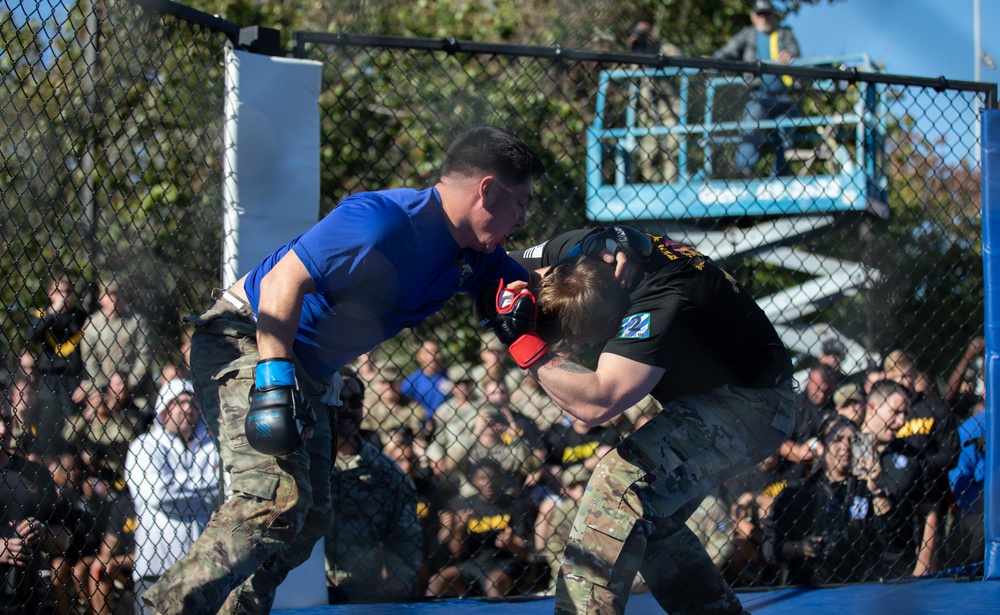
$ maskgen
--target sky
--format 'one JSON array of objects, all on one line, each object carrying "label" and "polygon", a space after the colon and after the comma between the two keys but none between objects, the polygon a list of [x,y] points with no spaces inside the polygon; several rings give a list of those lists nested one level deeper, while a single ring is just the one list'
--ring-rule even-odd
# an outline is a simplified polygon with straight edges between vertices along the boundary
[{"label": "sky", "polygon": [[[785,23],[795,32],[803,56],[819,56],[867,53],[877,62],[884,62],[886,72],[893,74],[972,81],[974,77],[974,35],[973,0],[839,0],[834,3],[803,7],[798,15],[787,16]],[[1000,0],[980,0],[981,49],[1000,63]],[[1000,83],[1000,71],[982,66],[981,81]]]}]

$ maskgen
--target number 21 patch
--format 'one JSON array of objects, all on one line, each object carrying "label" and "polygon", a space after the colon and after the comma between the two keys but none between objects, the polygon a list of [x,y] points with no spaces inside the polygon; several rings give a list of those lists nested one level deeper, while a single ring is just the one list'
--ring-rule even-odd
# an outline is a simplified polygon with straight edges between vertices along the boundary
[{"label": "number 21 patch", "polygon": [[649,338],[650,332],[650,313],[645,312],[628,316],[623,319],[621,328],[618,337],[622,339],[644,339]]}]

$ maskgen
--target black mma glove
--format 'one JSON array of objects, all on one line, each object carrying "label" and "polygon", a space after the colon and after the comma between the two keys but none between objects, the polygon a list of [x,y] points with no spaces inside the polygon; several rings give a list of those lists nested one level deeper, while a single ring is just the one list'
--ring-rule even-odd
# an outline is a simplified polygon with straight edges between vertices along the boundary
[{"label": "black mma glove", "polygon": [[245,430],[248,441],[252,448],[264,454],[275,456],[289,455],[302,441],[301,428],[314,426],[315,422],[302,400],[296,385],[294,364],[286,359],[265,359],[257,363],[255,374],[255,386],[251,389],[249,410],[245,419]]},{"label": "black mma glove", "polygon": [[534,295],[526,288],[518,291],[509,290],[502,279],[494,286],[490,285],[477,297],[476,310],[483,328],[494,330],[499,340],[508,346],[509,353],[520,368],[527,368],[545,355],[549,347],[535,331],[536,303]]},{"label": "black mma glove", "polygon": [[643,263],[648,263],[653,249],[652,241],[648,235],[632,227],[616,225],[603,229],[596,229],[587,235],[569,252],[568,256],[574,256],[578,254],[599,258],[603,249],[614,255],[622,251],[628,259]]}]

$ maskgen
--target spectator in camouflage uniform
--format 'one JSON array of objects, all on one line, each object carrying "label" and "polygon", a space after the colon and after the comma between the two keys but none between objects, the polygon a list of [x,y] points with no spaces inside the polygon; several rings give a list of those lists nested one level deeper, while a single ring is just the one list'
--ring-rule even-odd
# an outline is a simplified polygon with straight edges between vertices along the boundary
[{"label": "spectator in camouflage uniform", "polygon": [[124,406],[128,404],[129,398],[124,375],[115,373],[99,397],[89,398],[87,407],[82,414],[67,419],[62,435],[67,444],[79,448],[91,447],[98,455],[97,464],[117,475],[122,475],[125,459],[130,443],[135,439],[136,435],[133,425],[126,415]]},{"label": "spectator in camouflage uniform", "polygon": [[99,301],[100,309],[92,315],[83,330],[83,338],[80,346],[81,356],[84,363],[84,376],[73,394],[73,400],[81,404],[88,398],[101,395],[115,373],[124,374],[128,390],[135,398],[146,383],[153,357],[153,350],[150,340],[150,328],[145,319],[128,308],[117,282],[104,280]]},{"label": "spectator in camouflage uniform", "polygon": [[401,391],[402,377],[398,368],[390,361],[380,366],[373,380],[371,388],[374,395],[366,393],[366,412],[362,424],[363,429],[376,432],[384,444],[390,432],[401,425],[406,425],[416,434],[423,434],[427,411],[422,405],[403,395]]},{"label": "spectator in camouflage uniform", "polygon": [[326,534],[325,548],[328,584],[332,589],[330,602],[353,601],[365,594],[370,598],[408,597],[413,595],[415,578],[422,559],[422,532],[417,515],[417,498],[414,485],[395,462],[382,452],[357,436],[363,414],[360,380],[351,375],[351,380],[359,384],[351,395],[350,380],[345,384],[341,407],[336,409],[337,447],[332,474],[331,490],[334,503],[333,517],[338,521]]}]

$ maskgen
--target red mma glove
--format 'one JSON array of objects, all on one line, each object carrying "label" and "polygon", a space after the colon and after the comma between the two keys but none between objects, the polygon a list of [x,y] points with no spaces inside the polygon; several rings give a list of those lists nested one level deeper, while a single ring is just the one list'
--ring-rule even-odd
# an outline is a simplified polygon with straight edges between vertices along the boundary
[{"label": "red mma glove", "polygon": [[476,307],[480,318],[480,325],[484,328],[494,330],[499,340],[508,346],[510,354],[521,368],[527,368],[545,355],[549,345],[535,331],[536,309],[536,301],[534,295],[526,288],[516,291],[508,289],[501,278],[496,286],[490,285],[477,297]]}]

